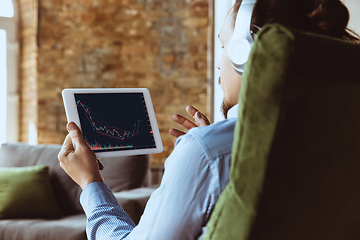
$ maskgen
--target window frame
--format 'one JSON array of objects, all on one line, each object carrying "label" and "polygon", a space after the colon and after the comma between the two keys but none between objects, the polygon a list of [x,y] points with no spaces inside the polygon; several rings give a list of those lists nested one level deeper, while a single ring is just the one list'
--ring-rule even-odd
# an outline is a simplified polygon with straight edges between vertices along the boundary
[{"label": "window frame", "polygon": [[6,30],[6,52],[7,86],[6,93],[7,91],[6,104],[6,142],[17,142],[19,139],[19,44],[18,21],[18,10],[17,5],[15,0],[11,0],[13,5],[14,13],[14,17],[0,17],[0,29]]},{"label": "window frame", "polygon": [[224,118],[220,108],[224,97],[224,94],[221,85],[218,85],[218,80],[220,76],[220,72],[217,68],[217,65],[221,58],[222,54],[221,43],[218,38],[218,35],[224,23],[227,14],[229,10],[235,2],[235,0],[214,0],[214,42],[213,44],[214,48],[213,77],[214,75],[213,96],[214,94],[213,101],[213,107],[214,123],[223,120]]}]

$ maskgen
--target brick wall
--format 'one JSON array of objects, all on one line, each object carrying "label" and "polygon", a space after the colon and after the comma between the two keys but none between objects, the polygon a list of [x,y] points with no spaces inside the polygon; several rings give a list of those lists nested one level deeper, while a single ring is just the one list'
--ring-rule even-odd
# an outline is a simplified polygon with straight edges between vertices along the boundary
[{"label": "brick wall", "polygon": [[[22,14],[22,79],[21,140],[28,141],[28,124],[34,121],[37,131],[37,139],[39,143],[62,143],[66,133],[66,119],[61,97],[62,88],[80,87],[144,87],[150,90],[165,149],[163,153],[152,155],[152,165],[161,165],[172,150],[175,139],[168,134],[169,128],[177,126],[170,117],[175,113],[185,114],[185,107],[190,103],[210,115],[209,101],[212,83],[210,74],[211,64],[208,64],[209,38],[209,0],[62,0],[38,0],[39,7],[37,10],[35,0],[19,0]],[[28,14],[27,5],[32,5],[32,16],[38,14],[37,22]],[[34,43],[37,36],[37,47]]]},{"label": "brick wall", "polygon": [[18,5],[20,17],[20,31],[19,33],[21,41],[20,62],[20,96],[20,103],[21,107],[20,112],[20,140],[25,141],[29,141],[29,125],[35,126],[38,120],[37,115],[38,108],[37,101],[37,39],[36,39],[38,19],[37,4],[37,0],[18,0]]}]

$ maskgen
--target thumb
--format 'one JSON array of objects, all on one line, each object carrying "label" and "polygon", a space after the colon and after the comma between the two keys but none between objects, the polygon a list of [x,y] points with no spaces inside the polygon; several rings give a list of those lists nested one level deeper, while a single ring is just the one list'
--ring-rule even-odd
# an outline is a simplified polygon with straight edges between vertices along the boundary
[{"label": "thumb", "polygon": [[81,131],[78,127],[74,122],[71,122],[67,124],[67,129],[72,140],[75,145],[78,146],[86,144],[83,136]]}]

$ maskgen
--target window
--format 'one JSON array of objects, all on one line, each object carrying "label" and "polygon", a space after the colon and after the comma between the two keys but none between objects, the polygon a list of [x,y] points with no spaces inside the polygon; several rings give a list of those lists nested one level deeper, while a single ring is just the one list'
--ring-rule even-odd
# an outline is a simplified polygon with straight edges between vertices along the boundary
[{"label": "window", "polygon": [[218,85],[218,80],[220,76],[220,72],[216,67],[221,57],[222,53],[222,47],[220,42],[218,38],[218,34],[219,34],[224,22],[227,13],[231,7],[235,2],[235,0],[215,0],[214,23],[214,75],[213,73],[214,79],[214,107],[213,111],[214,115],[214,122],[216,122],[224,119],[220,109],[221,104],[224,96],[223,91],[220,85]]},{"label": "window", "polygon": [[0,127],[1,125],[0,134],[0,143],[2,143],[6,141],[6,108],[7,110],[6,103],[6,99],[7,91],[6,93],[7,86],[6,88],[7,84],[6,78],[7,80],[6,61],[6,34],[5,30],[1,29],[0,30],[0,87],[0,99]]},{"label": "window", "polygon": [[1,0],[0,17],[0,144],[4,142],[14,142],[18,140],[18,80],[17,78],[18,74],[18,65],[17,58],[18,53],[17,30],[16,6],[14,5],[12,0]]},{"label": "window", "polygon": [[13,4],[11,0],[2,0],[2,5],[0,9],[0,17],[6,17],[10,18],[14,17],[14,11]]}]

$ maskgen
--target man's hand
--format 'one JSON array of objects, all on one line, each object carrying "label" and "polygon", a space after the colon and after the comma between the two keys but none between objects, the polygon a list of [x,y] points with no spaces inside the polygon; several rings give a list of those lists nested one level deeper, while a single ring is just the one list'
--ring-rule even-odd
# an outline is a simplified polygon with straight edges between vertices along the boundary
[{"label": "man's hand", "polygon": [[[195,123],[191,121],[183,116],[179,114],[176,114],[172,117],[174,121],[181,125],[189,130],[194,127],[210,125],[210,123],[206,116],[204,115],[195,108],[192,106],[187,106],[186,111],[195,119]],[[173,128],[169,130],[169,133],[173,136],[178,137],[187,133]]]},{"label": "man's hand", "polygon": [[[87,145],[80,130],[75,123],[71,122],[67,124],[67,129],[69,133],[66,137],[61,150],[58,156],[60,162],[60,166],[83,190],[90,182],[103,182],[99,169],[104,167],[98,163],[96,156]],[[72,140],[76,147],[73,147]]]}]

